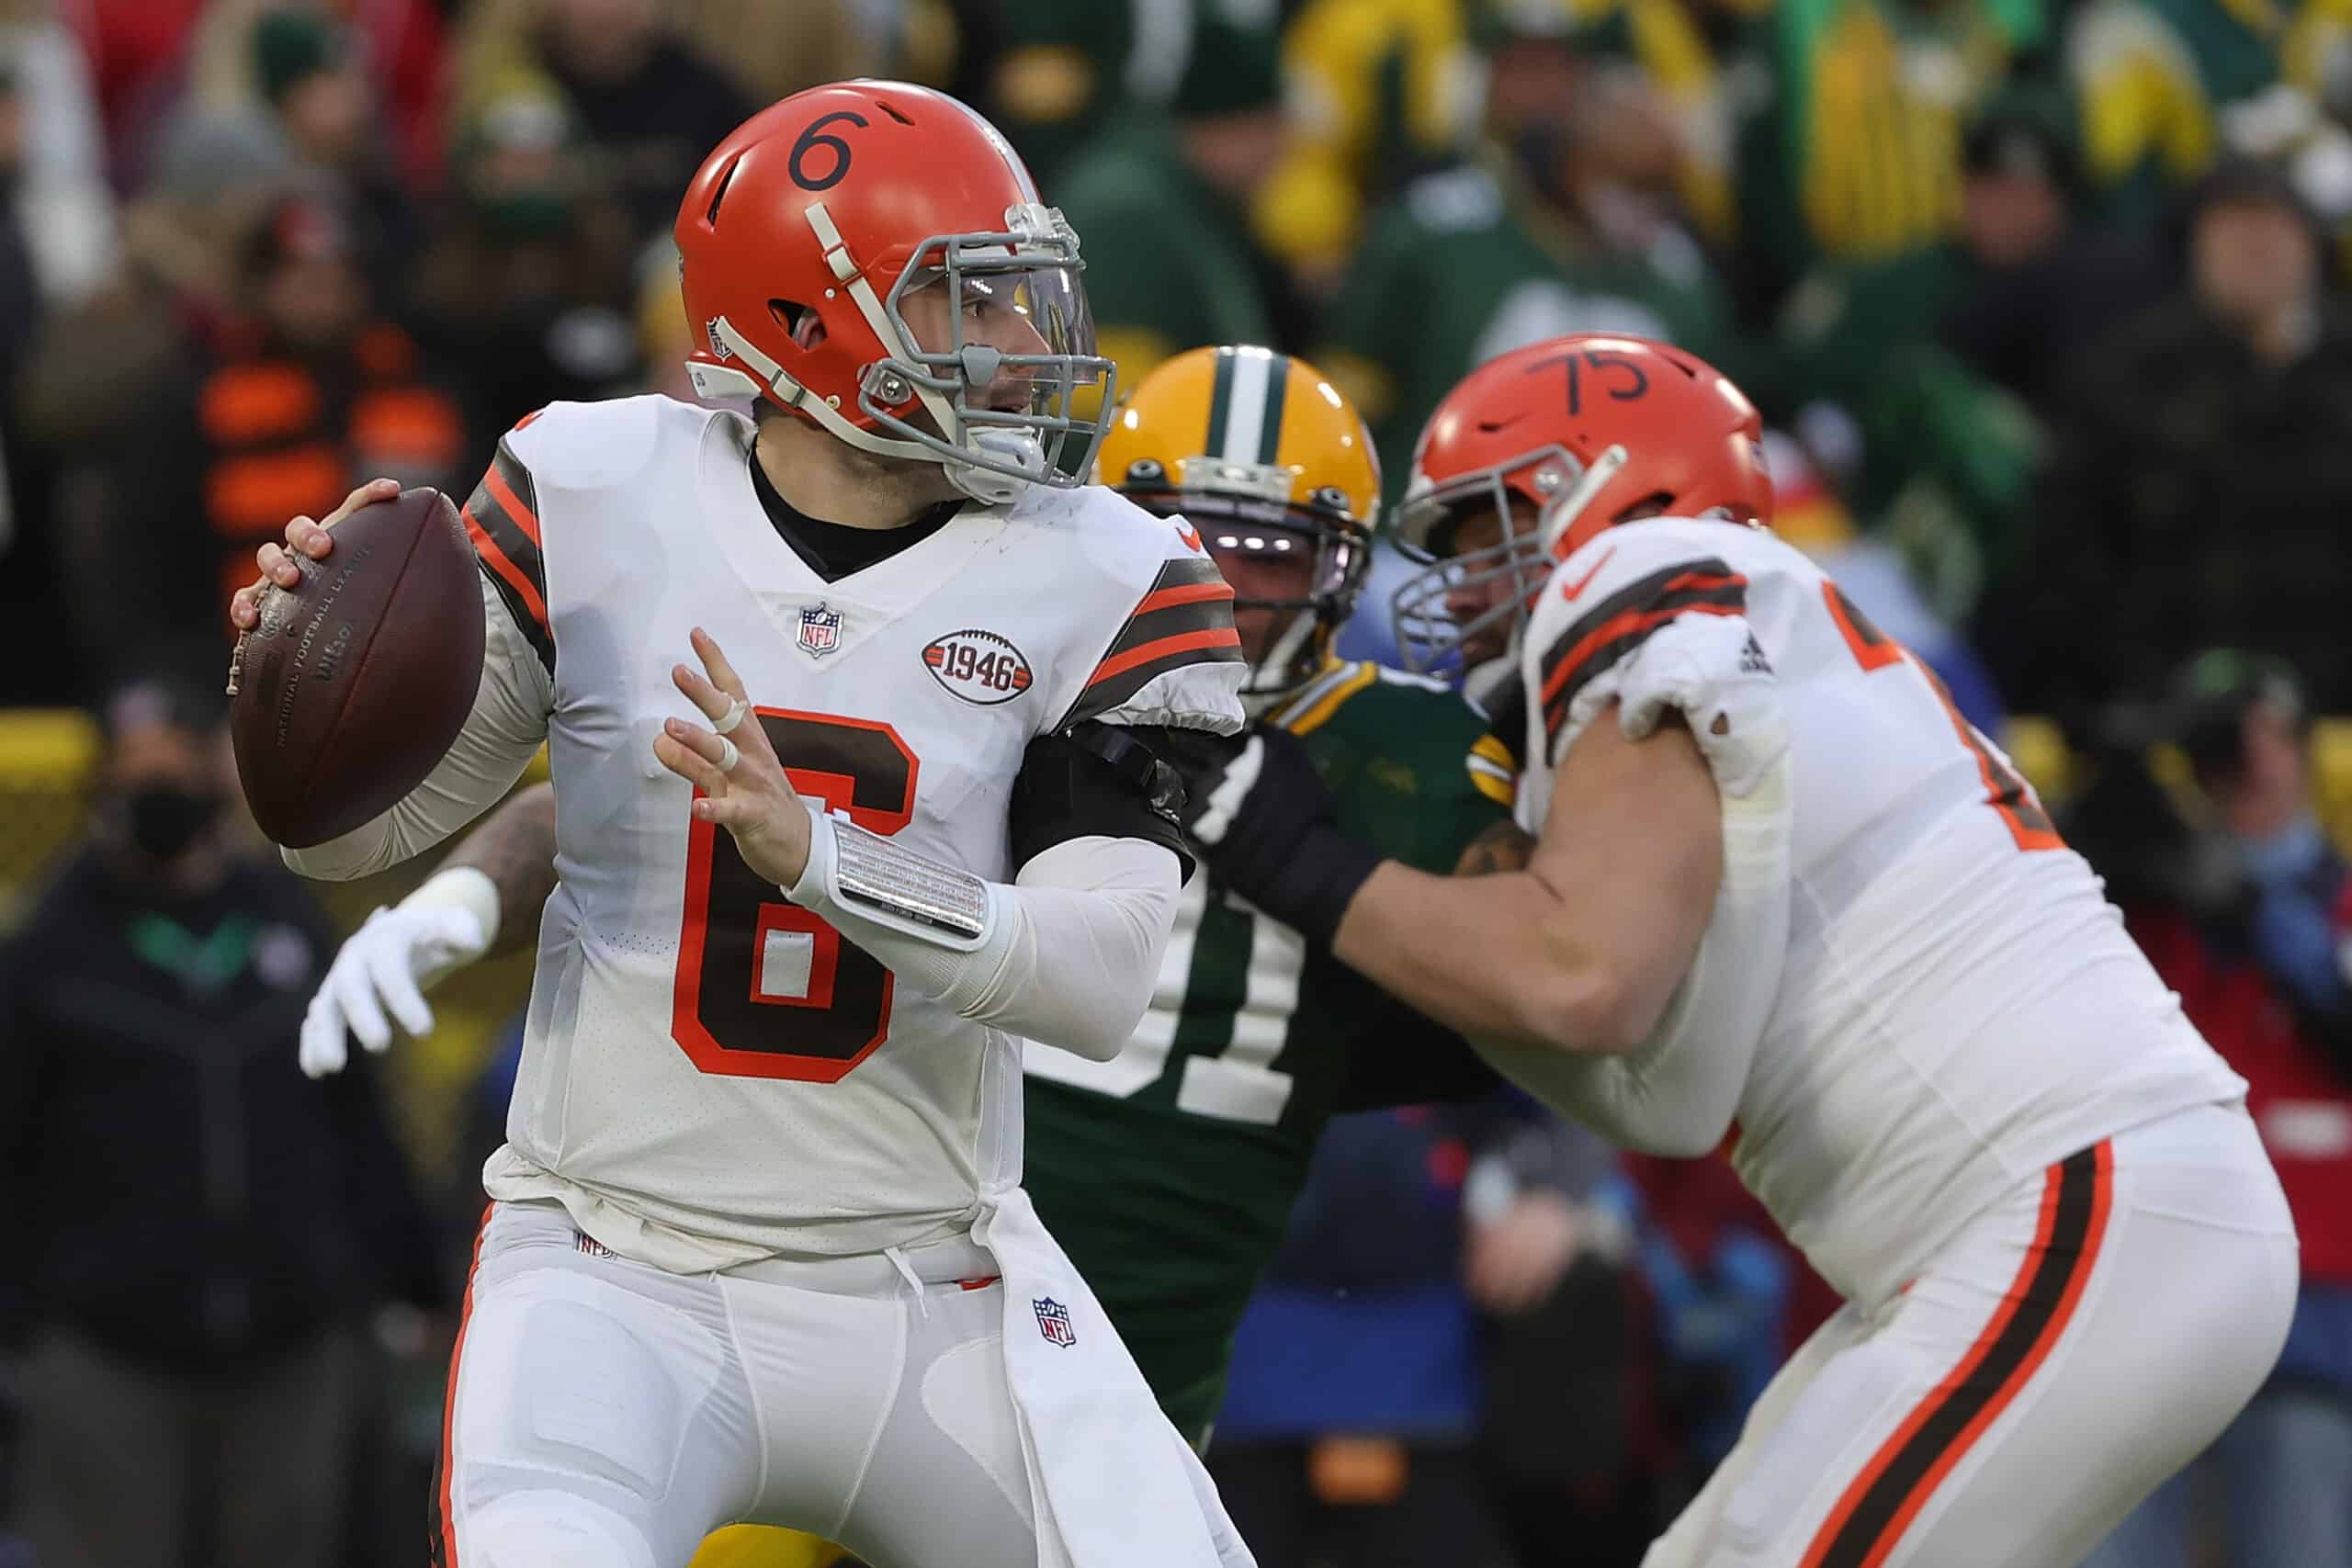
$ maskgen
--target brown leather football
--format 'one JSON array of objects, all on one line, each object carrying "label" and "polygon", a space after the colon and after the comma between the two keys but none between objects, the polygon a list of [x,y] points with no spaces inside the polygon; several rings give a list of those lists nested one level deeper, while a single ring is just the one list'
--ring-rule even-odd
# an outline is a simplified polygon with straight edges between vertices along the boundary
[{"label": "brown leather football", "polygon": [[397,803],[427,776],[458,735],[475,699],[484,656],[484,626],[476,558],[454,504],[437,491],[420,487],[356,511],[333,527],[334,549],[323,562],[302,560],[304,581],[290,591],[270,584],[261,596],[259,623],[245,639],[231,715],[233,744],[244,795],[260,828],[278,844],[302,849],[350,832]]}]

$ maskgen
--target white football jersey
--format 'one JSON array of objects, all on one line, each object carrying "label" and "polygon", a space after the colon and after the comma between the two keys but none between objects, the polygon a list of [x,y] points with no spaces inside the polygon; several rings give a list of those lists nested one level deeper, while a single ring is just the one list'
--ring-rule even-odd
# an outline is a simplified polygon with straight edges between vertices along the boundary
[{"label": "white football jersey", "polygon": [[1768,530],[1714,522],[1652,518],[1606,530],[1555,569],[1532,616],[1521,656],[1528,720],[1520,822],[1541,831],[1558,760],[1595,714],[1576,697],[1635,657],[1655,631],[1684,615],[1736,617],[1750,636],[1678,639],[1717,650],[1721,680],[1769,678],[1788,729],[1792,801],[1790,936],[1772,1007],[1739,1101],[1733,1161],[1743,1179],[1829,1282],[1866,1303],[1893,1293],[1937,1243],[2010,1187],[2103,1137],[2189,1106],[2242,1096],[2245,1086],[2205,1043],[2129,937],[2086,863],[2064,845],[2009,760],[1960,716],[1934,674],[1875,629],[1825,573]]},{"label": "white football jersey", "polygon": [[1008,802],[1030,740],[1082,719],[1238,730],[1242,665],[1220,579],[1192,535],[1102,489],[1033,490],[1009,507],[969,505],[927,539],[828,583],[776,532],[748,471],[752,424],[738,414],[642,397],[549,408],[511,432],[465,513],[483,565],[553,678],[548,736],[558,813],[560,884],[546,911],[507,1141],[485,1170],[493,1198],[557,1197],[589,1233],[616,1251],[677,1270],[716,1269],[765,1255],[837,1255],[917,1245],[967,1229],[982,1189],[1017,1180],[1021,1139],[1020,1043],[898,986],[880,964],[746,868],[725,831],[691,820],[691,787],[660,765],[651,746],[667,716],[701,717],[672,683],[673,665],[695,666],[688,632],[707,628],[732,661],[796,786],[867,828],[990,880],[1009,880]]}]

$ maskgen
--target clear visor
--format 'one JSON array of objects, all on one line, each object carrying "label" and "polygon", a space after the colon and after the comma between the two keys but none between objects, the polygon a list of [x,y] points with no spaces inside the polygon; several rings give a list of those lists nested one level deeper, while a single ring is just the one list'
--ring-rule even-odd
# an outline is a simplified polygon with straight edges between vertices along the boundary
[{"label": "clear visor", "polygon": [[[905,350],[876,365],[861,389],[861,408],[895,434],[947,450],[957,462],[1033,481],[1072,486],[1087,472],[1114,406],[1112,362],[1099,355],[1075,236],[1056,212],[1015,209],[1018,231],[934,237],[925,242],[889,293],[885,308]],[[916,396],[938,430],[926,431],[892,410]]]},{"label": "clear visor", "polygon": [[1268,574],[1268,581],[1297,581],[1302,591],[1295,594],[1244,593],[1237,583],[1235,607],[1317,608],[1340,620],[1349,611],[1369,559],[1363,544],[1344,526],[1317,520],[1282,503],[1220,498],[1184,497],[1180,494],[1153,509],[1182,513],[1219,561],[1262,562],[1271,568],[1292,567],[1291,571]]}]

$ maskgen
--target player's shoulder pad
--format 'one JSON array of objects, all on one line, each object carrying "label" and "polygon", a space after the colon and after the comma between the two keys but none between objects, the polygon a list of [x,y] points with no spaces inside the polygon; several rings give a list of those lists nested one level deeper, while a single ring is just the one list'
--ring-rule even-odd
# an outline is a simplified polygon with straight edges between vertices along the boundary
[{"label": "player's shoulder pad", "polygon": [[1076,635],[1092,663],[1059,728],[1085,721],[1198,728],[1234,734],[1247,722],[1238,694],[1249,673],[1231,612],[1232,595],[1195,529],[1180,518],[1159,517],[1104,487],[1088,486],[1061,491],[1033,487],[1011,506],[1011,526],[1051,530],[1054,536],[1041,558],[1056,562],[1055,581],[1036,585],[1078,609],[1083,622]]},{"label": "player's shoulder pad", "polygon": [[1522,654],[1532,698],[1541,705],[1546,736],[1557,737],[1578,698],[1669,623],[1689,616],[1743,618],[1747,612],[1755,543],[1770,538],[1727,523],[1658,517],[1604,530],[1554,569],[1532,614]]},{"label": "player's shoulder pad", "polygon": [[1148,579],[1159,561],[1172,555],[1202,553],[1186,545],[1189,527],[1150,513],[1109,487],[1091,484],[1069,489],[1027,485],[1003,511],[1012,528],[1051,532],[1056,558],[1092,579],[1125,586]]},{"label": "player's shoulder pad", "polygon": [[556,655],[548,601],[547,549],[542,516],[548,495],[597,491],[626,483],[646,469],[666,436],[691,442],[728,415],[656,395],[590,402],[556,402],[526,416],[500,439],[489,468],[459,513],[481,563],[523,634],[552,674]]},{"label": "player's shoulder pad", "polygon": [[1340,660],[1329,664],[1267,711],[1267,721],[1302,736],[1325,728],[1374,731],[1407,717],[1443,728],[1457,710],[1465,723],[1476,728],[1476,716],[1444,681],[1381,665],[1374,660]]},{"label": "player's shoulder pad", "polygon": [[1516,800],[1516,769],[1508,748],[1490,733],[1487,721],[1444,681],[1363,660],[1334,663],[1268,712],[1267,720],[1305,737],[1317,732],[1414,772],[1430,792],[1449,791],[1464,784],[1507,808]]},{"label": "player's shoulder pad", "polygon": [[539,486],[575,491],[605,490],[624,484],[643,471],[668,438],[693,441],[730,417],[718,410],[690,404],[658,393],[585,402],[558,401],[524,419],[501,440],[501,449],[519,462]]}]

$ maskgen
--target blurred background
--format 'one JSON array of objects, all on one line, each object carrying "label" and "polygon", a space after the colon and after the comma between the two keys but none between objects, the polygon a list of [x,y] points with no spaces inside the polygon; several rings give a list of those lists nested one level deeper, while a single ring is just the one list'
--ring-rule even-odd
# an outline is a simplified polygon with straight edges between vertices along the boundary
[{"label": "blurred background", "polygon": [[[1673,339],[1730,372],[1765,410],[1781,525],[2018,754],[2205,1031],[2245,1075],[2304,1234],[2305,1304],[2277,1379],[2229,1436],[2109,1543],[2101,1568],[2352,1568],[2352,906],[2339,853],[2352,833],[2352,0],[0,0],[0,1171],[17,1235],[0,1253],[0,1568],[32,1562],[17,1528],[33,1506],[184,1518],[168,1567],[413,1562],[481,1157],[498,1140],[527,961],[483,964],[444,988],[436,1032],[322,1090],[295,1074],[293,1025],[337,937],[431,868],[334,887],[284,876],[243,819],[219,727],[224,595],[281,525],[378,473],[466,491],[513,421],[548,400],[685,389],[671,214],[701,154],[756,106],[826,79],[883,73],[945,87],[997,120],[1081,233],[1095,317],[1125,382],[1193,344],[1259,341],[1307,355],[1362,401],[1397,491],[1420,418],[1474,363],[1553,333],[1614,329]],[[1774,1365],[1833,1304],[1719,1163],[1631,1159],[1511,1103],[1341,1122],[1242,1341],[1213,1464],[1260,1529],[1261,1562],[1625,1565],[1702,1480]],[[123,1465],[103,1475],[31,1473],[27,1437],[102,1416]],[[740,1529],[712,1541],[706,1563],[814,1564],[818,1545]],[[1387,650],[1385,564],[1343,649]]]}]

